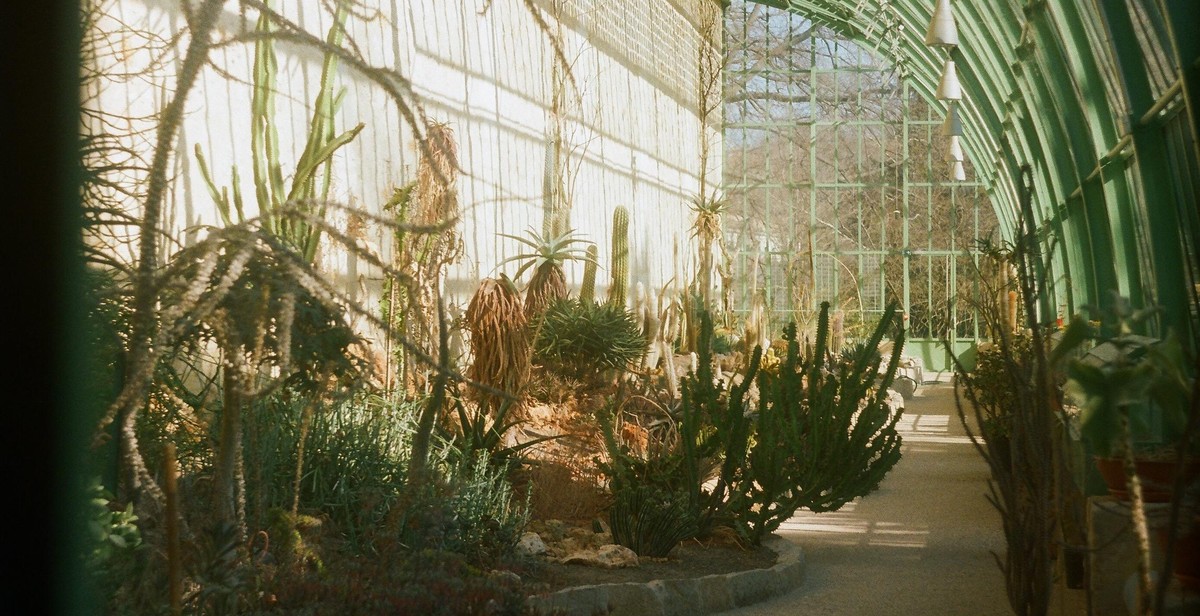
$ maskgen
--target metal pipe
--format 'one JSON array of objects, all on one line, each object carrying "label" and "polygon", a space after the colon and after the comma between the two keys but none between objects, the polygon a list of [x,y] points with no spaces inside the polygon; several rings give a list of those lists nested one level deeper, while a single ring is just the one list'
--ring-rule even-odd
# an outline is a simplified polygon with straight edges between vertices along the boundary
[{"label": "metal pipe", "polygon": [[1171,104],[1182,91],[1183,83],[1182,78],[1177,78],[1171,86],[1156,100],[1154,104],[1139,120],[1138,126],[1146,126],[1155,120],[1156,116]]},{"label": "metal pipe", "polygon": [[1132,135],[1127,133],[1106,153],[1099,158],[1095,167],[1073,192],[1068,196],[1067,201],[1073,200],[1081,195],[1084,185],[1096,179],[1100,174],[1103,166],[1115,159],[1124,150],[1132,143]]}]

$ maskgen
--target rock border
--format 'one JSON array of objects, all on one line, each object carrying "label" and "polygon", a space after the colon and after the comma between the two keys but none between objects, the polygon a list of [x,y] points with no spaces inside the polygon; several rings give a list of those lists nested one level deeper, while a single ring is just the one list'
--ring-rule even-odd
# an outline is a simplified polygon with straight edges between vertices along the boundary
[{"label": "rock border", "polygon": [[623,616],[695,616],[715,613],[755,604],[783,594],[801,586],[805,580],[806,566],[803,550],[798,546],[776,535],[771,535],[763,544],[778,554],[778,563],[769,568],[710,575],[697,578],[653,581],[646,583],[617,583],[574,587],[547,594],[530,596],[525,603],[532,613],[542,616],[595,616],[600,615]]}]

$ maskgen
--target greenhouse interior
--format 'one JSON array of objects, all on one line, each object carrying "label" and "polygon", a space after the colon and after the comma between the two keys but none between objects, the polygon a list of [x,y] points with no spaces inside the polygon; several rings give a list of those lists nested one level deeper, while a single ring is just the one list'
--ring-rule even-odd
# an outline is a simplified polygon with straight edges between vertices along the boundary
[{"label": "greenhouse interior", "polygon": [[[49,314],[62,351],[39,386],[53,405],[53,465],[54,540],[36,558],[53,559],[50,604],[57,614],[629,614],[1139,614],[1200,614],[1200,36],[1200,2],[1186,0],[87,0],[54,8],[13,37],[55,42],[50,64],[17,67],[31,114],[55,128],[14,127],[47,143],[13,162],[16,178],[40,166],[65,173],[32,189],[52,221],[54,292],[22,309]],[[21,347],[45,347],[46,330],[31,329]],[[39,87],[70,102],[50,108]]]}]

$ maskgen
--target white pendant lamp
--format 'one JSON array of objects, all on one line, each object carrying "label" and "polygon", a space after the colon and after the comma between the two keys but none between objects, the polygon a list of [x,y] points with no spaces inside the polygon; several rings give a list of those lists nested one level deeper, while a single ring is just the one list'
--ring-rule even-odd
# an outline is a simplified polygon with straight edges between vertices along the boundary
[{"label": "white pendant lamp", "polygon": [[962,97],[961,87],[957,77],[955,63],[953,60],[947,60],[945,64],[939,85],[936,91],[935,95],[938,100],[960,100]]},{"label": "white pendant lamp", "polygon": [[941,128],[941,131],[944,136],[964,136],[963,126],[957,109],[957,105],[953,102],[949,105],[946,116]]},{"label": "white pendant lamp", "polygon": [[926,33],[924,43],[928,46],[958,46],[958,38],[956,25],[952,14],[949,0],[937,0],[931,21]]},{"label": "white pendant lamp", "polygon": [[948,160],[951,162],[962,162],[964,159],[963,150],[959,136],[949,136],[949,145]]},{"label": "white pendant lamp", "polygon": [[963,161],[954,161],[952,164],[952,176],[955,181],[966,181],[966,176]]}]

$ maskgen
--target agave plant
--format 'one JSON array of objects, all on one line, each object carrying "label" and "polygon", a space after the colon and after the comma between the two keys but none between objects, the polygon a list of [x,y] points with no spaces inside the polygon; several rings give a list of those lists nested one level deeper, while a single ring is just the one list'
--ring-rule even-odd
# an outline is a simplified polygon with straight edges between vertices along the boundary
[{"label": "agave plant", "polygon": [[576,245],[588,243],[573,231],[560,235],[541,234],[529,228],[526,237],[504,234],[500,235],[520,242],[532,250],[505,259],[500,265],[515,261],[523,261],[512,278],[518,279],[530,268],[535,269],[525,292],[525,317],[532,324],[538,322],[550,304],[567,296],[566,280],[562,265],[567,259],[594,263],[595,259],[587,253],[585,249]]}]

